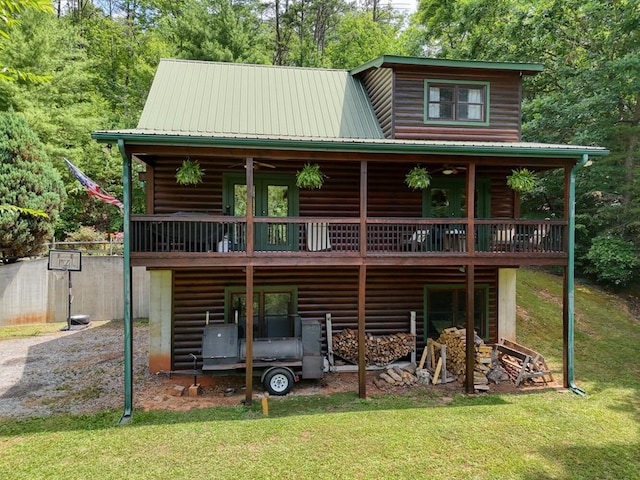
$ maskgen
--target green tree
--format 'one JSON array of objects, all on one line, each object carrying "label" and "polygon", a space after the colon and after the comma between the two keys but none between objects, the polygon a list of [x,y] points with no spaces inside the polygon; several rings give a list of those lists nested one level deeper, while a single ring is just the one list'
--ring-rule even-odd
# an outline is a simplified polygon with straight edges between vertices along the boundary
[{"label": "green tree", "polygon": [[354,12],[346,15],[341,19],[334,33],[335,39],[326,46],[324,61],[325,65],[332,68],[353,68],[375,58],[380,55],[403,54],[402,47],[396,39],[399,32],[399,26],[392,23],[375,22],[369,12]]},{"label": "green tree", "polygon": [[[4,253],[4,257],[11,261],[41,252],[43,248],[43,244],[53,236],[54,226],[66,198],[66,194],[59,174],[49,160],[43,146],[22,115],[11,112],[0,113],[0,204],[11,205],[19,208],[0,209],[0,248]],[[47,216],[25,214],[21,209],[45,212]]]},{"label": "green tree", "polygon": [[[640,157],[640,2],[599,0],[421,0],[416,18],[424,29],[427,49],[435,54],[453,58],[539,62],[545,65],[543,73],[525,81],[522,136],[524,140],[555,143],[598,144],[609,148],[613,153],[579,174],[577,184],[577,264],[584,273],[595,272],[593,255],[588,256],[594,238],[609,235],[633,242],[637,253],[640,243],[640,191],[637,179]],[[562,176],[554,173],[543,177],[542,187],[528,197],[524,211],[562,216],[563,208],[557,193],[562,192]],[[600,264],[599,271],[607,270]]]},{"label": "green tree", "polygon": [[174,56],[187,59],[230,62],[267,63],[269,58],[266,45],[256,9],[260,8],[258,3],[226,0],[179,0],[174,2],[158,2],[158,7],[161,14],[156,20],[161,37],[169,39]]},{"label": "green tree", "polygon": [[[20,21],[20,17],[27,11],[32,10],[52,13],[53,9],[49,0],[0,0],[0,52],[4,46],[1,40],[7,41],[10,37],[11,29]],[[22,71],[9,64],[0,63],[0,81],[24,80],[37,81],[43,80],[31,72]]]},{"label": "green tree", "polygon": [[118,209],[97,201],[86,193],[63,162],[63,157],[67,157],[111,194],[122,197],[121,160],[116,149],[107,149],[92,140],[89,132],[110,126],[119,126],[117,119],[124,117],[116,102],[112,103],[102,95],[103,70],[97,67],[97,61],[89,56],[91,52],[78,24],[68,17],[56,17],[33,12],[26,15],[12,33],[12,40],[2,54],[13,63],[49,77],[49,81],[40,83],[0,82],[1,109],[12,109],[22,112],[42,143],[51,161],[61,174],[70,195],[56,225],[56,238],[63,238],[66,232],[76,230],[81,224],[94,225],[104,231],[119,231],[122,227],[122,218]]}]

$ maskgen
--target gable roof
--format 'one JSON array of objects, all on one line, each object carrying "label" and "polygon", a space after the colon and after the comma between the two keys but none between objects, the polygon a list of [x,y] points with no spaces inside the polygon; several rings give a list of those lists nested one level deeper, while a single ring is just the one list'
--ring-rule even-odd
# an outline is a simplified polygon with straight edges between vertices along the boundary
[{"label": "gable roof", "polygon": [[178,145],[285,150],[375,153],[400,153],[542,157],[552,156],[578,158],[584,155],[605,156],[609,151],[600,147],[516,142],[408,140],[385,138],[363,85],[357,74],[368,69],[399,64],[421,66],[499,69],[531,74],[541,70],[541,65],[445,60],[409,57],[383,56],[351,71],[166,59],[160,61],[137,128],[97,131],[91,134],[98,142],[146,145]]},{"label": "gable roof", "polygon": [[272,137],[357,138],[384,138],[363,86],[345,70],[315,69],[164,59],[160,62],[137,129],[152,132],[183,132],[192,134],[251,135],[264,135]]}]

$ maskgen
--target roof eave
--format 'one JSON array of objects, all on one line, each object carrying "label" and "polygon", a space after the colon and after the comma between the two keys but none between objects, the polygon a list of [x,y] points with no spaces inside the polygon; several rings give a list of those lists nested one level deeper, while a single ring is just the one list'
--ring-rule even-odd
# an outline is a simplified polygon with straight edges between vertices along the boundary
[{"label": "roof eave", "polygon": [[543,64],[527,63],[474,61],[426,58],[383,55],[351,70],[350,74],[354,76],[372,68],[379,68],[386,65],[395,64],[411,66],[424,66],[473,69],[483,69],[499,71],[516,71],[524,75],[534,75],[544,70]]},{"label": "roof eave", "polygon": [[387,142],[347,141],[339,139],[323,140],[270,139],[256,138],[227,138],[203,136],[191,136],[129,133],[115,132],[93,132],[92,138],[101,143],[118,143],[121,139],[125,144],[146,145],[191,146],[207,146],[225,148],[253,148],[271,150],[342,152],[404,154],[417,153],[421,154],[503,156],[519,156],[531,158],[555,157],[560,158],[581,158],[585,155],[594,156],[604,156],[610,154],[607,149],[596,147],[580,147],[574,146],[528,147],[504,145],[488,145],[432,144],[417,142]]}]

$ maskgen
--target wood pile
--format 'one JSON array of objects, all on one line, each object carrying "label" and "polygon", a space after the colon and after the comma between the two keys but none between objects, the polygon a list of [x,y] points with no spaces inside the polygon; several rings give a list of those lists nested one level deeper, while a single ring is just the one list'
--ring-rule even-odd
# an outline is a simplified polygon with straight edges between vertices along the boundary
[{"label": "wood pile", "polygon": [[[415,335],[410,333],[397,333],[389,335],[377,336],[366,333],[365,338],[366,352],[365,350],[366,365],[382,366],[386,366],[398,359],[407,355],[413,351],[415,347]],[[357,330],[347,328],[332,336],[332,346],[334,354],[354,364],[358,364],[358,334]]]},{"label": "wood pile", "polygon": [[518,386],[524,381],[535,383],[536,381],[540,381],[545,384],[549,381],[553,381],[553,377],[549,369],[543,356],[530,348],[504,338],[501,338],[496,346],[496,350],[499,363],[510,379]]},{"label": "wood pile", "polygon": [[402,368],[397,366],[389,367],[379,374],[379,376],[374,379],[374,383],[380,390],[388,390],[395,387],[410,387],[419,383],[419,379],[416,373],[416,368],[414,364],[409,364]]},{"label": "wood pile", "polygon": [[[466,375],[466,329],[461,329],[454,327],[443,330],[437,342],[446,345],[446,367],[447,371],[457,376],[460,381],[464,382]],[[476,335],[474,339],[475,349],[474,380],[474,388],[479,391],[485,391],[489,389],[487,375],[491,371],[492,360],[491,355],[492,351],[492,347],[485,344],[483,340]]]}]

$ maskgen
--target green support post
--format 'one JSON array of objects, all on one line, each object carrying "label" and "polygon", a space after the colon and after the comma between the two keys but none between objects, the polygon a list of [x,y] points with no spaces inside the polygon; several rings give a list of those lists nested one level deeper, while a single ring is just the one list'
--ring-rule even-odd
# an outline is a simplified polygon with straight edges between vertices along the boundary
[{"label": "green support post", "polygon": [[124,333],[124,412],[119,422],[120,426],[131,422],[133,413],[133,401],[132,378],[133,369],[132,358],[133,347],[132,324],[132,276],[130,256],[130,225],[131,203],[131,162],[125,150],[124,142],[121,138],[118,142],[118,147],[123,160],[123,170],[122,174],[123,182],[123,202],[124,208],[123,217],[123,231],[124,235],[123,244],[123,258],[124,270],[123,274],[124,282]]},{"label": "green support post", "polygon": [[569,199],[568,242],[567,295],[568,306],[566,358],[567,366],[567,376],[566,383],[573,392],[579,395],[584,395],[587,393],[574,384],[574,337],[575,295],[575,280],[574,276],[575,261],[574,257],[575,253],[575,179],[577,169],[586,165],[589,159],[587,154],[583,154],[582,159],[571,169],[569,183]]}]

